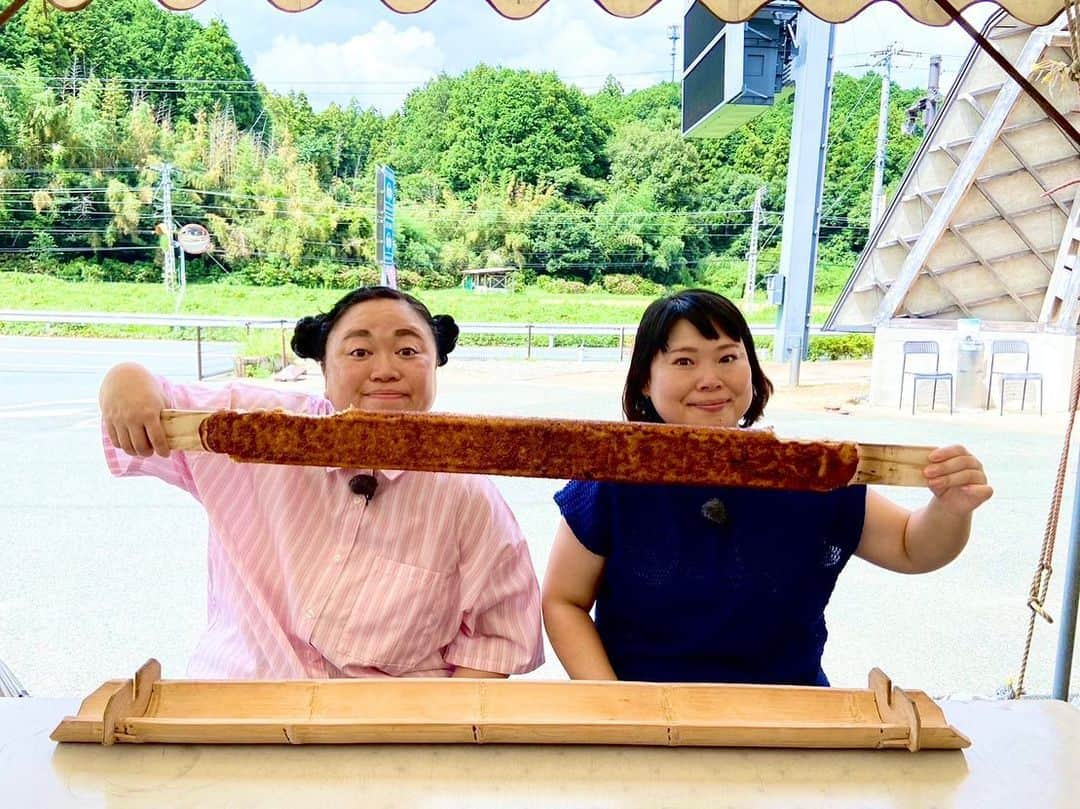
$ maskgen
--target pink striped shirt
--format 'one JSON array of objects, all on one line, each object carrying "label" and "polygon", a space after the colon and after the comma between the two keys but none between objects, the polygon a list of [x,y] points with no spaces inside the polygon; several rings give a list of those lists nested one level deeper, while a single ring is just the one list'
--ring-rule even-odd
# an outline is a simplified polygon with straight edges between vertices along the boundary
[{"label": "pink striped shirt", "polygon": [[[539,590],[527,545],[516,520],[493,484],[483,476],[379,470],[377,492],[370,503],[350,491],[348,479],[364,470],[235,463],[221,454],[174,451],[169,458],[129,456],[114,446],[104,434],[106,460],[113,475],[152,475],[189,492],[204,506],[209,518],[208,626],[189,664],[189,677],[278,679],[374,676],[450,676],[457,666],[509,674],[531,671],[543,663]],[[169,407],[184,409],[281,409],[319,415],[333,413],[333,405],[322,397],[235,384],[223,388],[177,385],[161,380]]]}]

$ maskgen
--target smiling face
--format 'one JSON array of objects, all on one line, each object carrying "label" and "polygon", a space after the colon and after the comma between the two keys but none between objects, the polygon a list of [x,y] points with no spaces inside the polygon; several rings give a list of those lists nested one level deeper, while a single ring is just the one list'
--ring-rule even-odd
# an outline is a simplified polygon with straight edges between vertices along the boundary
[{"label": "smiling face", "polygon": [[705,338],[688,320],[679,319],[668,334],[666,349],[657,352],[651,362],[648,381],[643,390],[664,423],[737,427],[751,405],[753,394],[751,366],[742,342],[734,340],[719,329],[717,339]]},{"label": "smiling face", "polygon": [[327,338],[323,368],[325,379],[325,394],[339,412],[350,407],[371,411],[430,411],[436,392],[437,350],[432,329],[413,307],[403,300],[371,299],[352,306],[336,321]]}]

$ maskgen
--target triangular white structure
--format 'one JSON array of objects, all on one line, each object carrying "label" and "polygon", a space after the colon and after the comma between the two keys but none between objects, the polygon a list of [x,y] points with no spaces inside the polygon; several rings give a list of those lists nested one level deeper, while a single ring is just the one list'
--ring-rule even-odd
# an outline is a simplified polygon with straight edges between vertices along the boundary
[{"label": "triangular white structure", "polygon": [[[968,58],[926,140],[914,158],[880,224],[871,237],[844,292],[829,317],[825,328],[844,331],[871,330],[896,319],[939,319],[978,318],[988,325],[997,322],[1039,324],[1049,328],[1075,329],[1079,288],[1070,274],[1076,259],[1076,201],[1080,177],[1078,149],[991,59],[975,47]],[[1001,13],[987,25],[987,37],[1026,75],[1046,60],[1070,61],[1064,15],[1052,26],[1033,28]],[[1060,81],[1047,93],[1053,104],[1075,120],[1080,120],[1080,93],[1072,81]]]},{"label": "triangular white structure", "polygon": [[[910,404],[917,392],[924,408],[935,389],[963,408],[981,408],[1029,392],[1028,412],[1038,412],[1038,399],[1046,411],[1066,410],[1077,347],[1077,324],[1080,313],[1080,147],[1073,143],[991,58],[975,47],[966,61],[933,126],[905,174],[824,327],[834,331],[872,331],[876,335],[870,401],[880,405]],[[1047,62],[1071,62],[1065,15],[1049,26],[1033,27],[1000,13],[989,21],[983,33],[1022,73],[1030,75]],[[1031,371],[1042,374],[1042,384],[1018,385],[1011,392],[988,366],[996,343],[1020,340],[1028,346]],[[951,377],[937,386],[920,386],[910,374],[904,374],[904,343],[930,340],[939,347],[931,368]],[[1073,121],[1080,121],[1080,91],[1073,81],[1061,80],[1046,93],[1053,104]]]}]

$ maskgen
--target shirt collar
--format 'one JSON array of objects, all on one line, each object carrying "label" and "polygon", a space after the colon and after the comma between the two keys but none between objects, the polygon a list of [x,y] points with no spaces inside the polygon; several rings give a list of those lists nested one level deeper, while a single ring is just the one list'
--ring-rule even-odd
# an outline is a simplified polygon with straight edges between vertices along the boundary
[{"label": "shirt collar", "polygon": [[323,468],[327,474],[342,472],[350,477],[367,472],[384,478],[389,481],[394,481],[408,470],[382,469],[375,470],[367,469],[348,468],[333,466],[327,466]]}]

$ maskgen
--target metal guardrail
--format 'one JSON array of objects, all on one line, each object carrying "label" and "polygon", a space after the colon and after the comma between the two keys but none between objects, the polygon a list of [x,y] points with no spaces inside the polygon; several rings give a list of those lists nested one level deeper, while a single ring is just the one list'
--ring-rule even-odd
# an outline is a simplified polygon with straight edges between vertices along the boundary
[{"label": "metal guardrail", "polygon": [[[246,317],[202,315],[14,310],[0,310],[0,322],[55,323],[130,326],[153,326],[173,328],[194,328],[196,332],[196,343],[198,378],[203,379],[202,351],[203,329],[215,328],[270,329],[281,331],[282,362],[287,362],[286,330],[292,329],[298,318]],[[637,326],[628,324],[576,324],[458,323],[461,334],[508,335],[524,336],[526,340],[526,359],[531,358],[534,339],[546,337],[552,340],[557,336],[590,336],[601,335],[617,337],[619,347],[619,361],[623,360],[629,336],[631,340]],[[751,325],[754,336],[775,334],[775,327],[766,325]],[[811,327],[811,334],[820,334],[820,327]]]},{"label": "metal guardrail", "polygon": [[240,328],[278,328],[291,327],[297,319],[281,318],[212,316],[168,314],[156,314],[14,310],[0,310],[0,322],[20,322],[158,326],[165,327]]},{"label": "metal guardrail", "polygon": [[[13,322],[62,323],[116,325],[136,325],[170,327],[270,329],[291,328],[299,318],[218,316],[202,315],[121,313],[12,310],[0,310],[0,321]],[[463,334],[506,334],[525,335],[531,332],[537,336],[602,334],[617,335],[635,327],[631,325],[605,324],[523,324],[503,323],[458,323]]]},{"label": "metal guardrail", "polygon": [[[272,317],[247,317],[200,315],[15,310],[0,310],[0,322],[72,323],[76,324],[139,325],[169,327],[272,329],[291,328],[298,318]],[[463,334],[503,334],[547,336],[566,335],[621,335],[636,327],[629,324],[556,324],[552,323],[526,324],[498,322],[494,323],[458,323]],[[751,327],[754,335],[769,335],[775,332],[774,326],[755,324]],[[820,327],[811,327],[811,333],[820,333]]]},{"label": "metal guardrail", "polygon": [[200,381],[205,378],[203,365],[202,330],[208,328],[272,329],[281,330],[281,348],[283,363],[287,363],[286,330],[293,328],[297,319],[285,318],[243,317],[163,314],[40,311],[26,310],[0,310],[0,322],[55,323],[130,326],[153,326],[171,328],[194,328],[196,332],[196,354],[197,376]]}]

